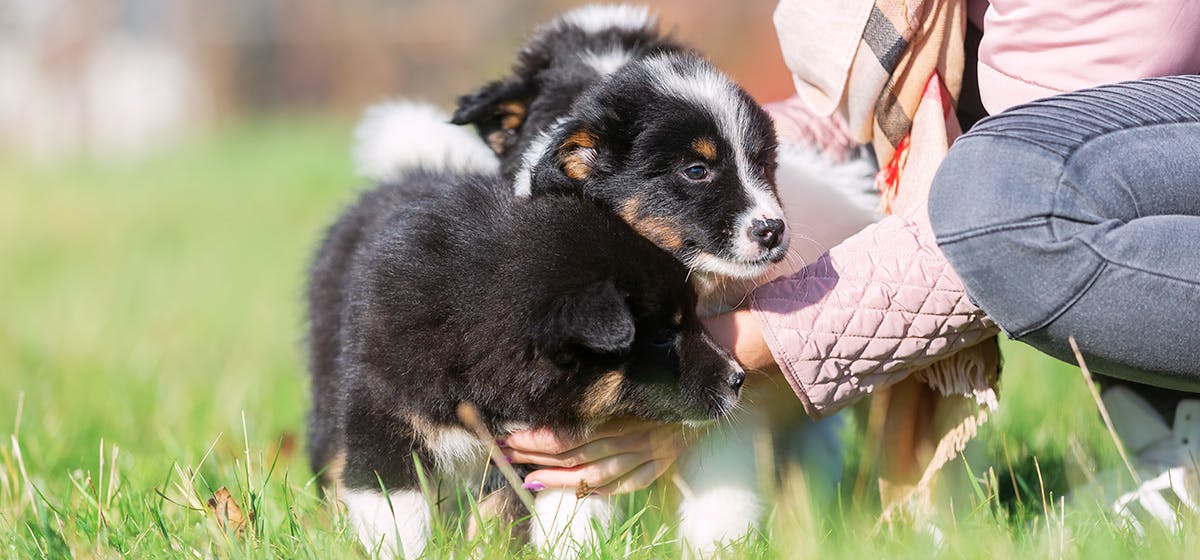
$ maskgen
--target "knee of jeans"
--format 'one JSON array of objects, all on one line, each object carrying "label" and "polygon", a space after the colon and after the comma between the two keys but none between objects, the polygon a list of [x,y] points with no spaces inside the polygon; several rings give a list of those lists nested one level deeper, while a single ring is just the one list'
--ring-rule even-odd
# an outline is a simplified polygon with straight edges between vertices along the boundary
[{"label": "knee of jeans", "polygon": [[932,184],[929,196],[929,214],[933,230],[939,241],[980,233],[1044,217],[1052,211],[1054,191],[1062,171],[1062,158],[1046,152],[1035,145],[1011,137],[966,135],[954,144],[939,167]]},{"label": "knee of jeans", "polygon": [[976,149],[951,149],[939,167],[930,188],[928,208],[932,228],[939,240],[945,237],[954,236],[972,229],[980,223],[976,217],[980,206],[974,202],[982,195],[997,188],[1000,178],[994,175],[978,173],[980,166],[986,163],[983,152]]},{"label": "knee of jeans", "polygon": [[1071,248],[1058,245],[1048,230],[1047,218],[1053,207],[1053,195],[1062,167],[1061,159],[1049,157],[1035,146],[1012,138],[967,136],[955,145],[944,160],[932,184],[929,199],[929,212],[932,228],[944,255],[961,279],[969,297],[1010,334],[1018,335],[1041,323],[1060,304],[1071,297],[1049,272],[1073,278],[1088,271],[1074,270],[1083,261],[1066,257]]}]

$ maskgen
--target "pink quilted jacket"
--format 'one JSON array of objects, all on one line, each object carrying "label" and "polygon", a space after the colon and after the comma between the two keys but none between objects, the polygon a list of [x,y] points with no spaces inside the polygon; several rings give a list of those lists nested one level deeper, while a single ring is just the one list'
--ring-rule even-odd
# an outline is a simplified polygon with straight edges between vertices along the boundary
[{"label": "pink quilted jacket", "polygon": [[[842,242],[796,275],[781,277],[753,291],[750,306],[763,328],[765,338],[786,377],[810,415],[817,417],[828,415],[870,393],[901,380],[910,373],[996,335],[998,328],[982,311],[969,302],[962,285],[937,246],[923,204],[902,215],[889,216]],[[976,394],[989,385],[982,379],[968,386],[940,387],[946,394]],[[935,386],[939,380],[927,379]]]}]

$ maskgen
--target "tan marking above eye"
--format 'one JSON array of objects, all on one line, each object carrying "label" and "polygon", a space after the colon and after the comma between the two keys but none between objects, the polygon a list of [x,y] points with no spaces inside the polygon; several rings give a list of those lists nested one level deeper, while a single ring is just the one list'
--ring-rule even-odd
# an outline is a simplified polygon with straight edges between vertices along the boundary
[{"label": "tan marking above eye", "polygon": [[591,131],[582,130],[572,134],[565,139],[559,148],[560,164],[564,173],[573,180],[581,181],[590,176],[596,155],[597,138]]},{"label": "tan marking above eye", "polygon": [[717,149],[716,144],[712,139],[704,137],[700,137],[693,140],[691,147],[699,155],[709,161],[715,161],[717,157]]},{"label": "tan marking above eye", "polygon": [[524,120],[526,113],[526,107],[524,103],[520,101],[507,101],[497,105],[497,112],[500,117],[500,124],[503,129],[512,130],[518,128]]},{"label": "tan marking above eye", "polygon": [[673,315],[674,326],[678,326],[682,324],[683,316],[682,310],[677,310],[674,316]]}]

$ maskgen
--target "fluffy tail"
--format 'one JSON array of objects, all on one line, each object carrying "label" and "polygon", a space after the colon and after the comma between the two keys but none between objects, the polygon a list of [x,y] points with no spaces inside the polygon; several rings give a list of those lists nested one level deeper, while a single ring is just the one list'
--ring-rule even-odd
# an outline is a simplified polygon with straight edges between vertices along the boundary
[{"label": "fluffy tail", "polygon": [[400,100],[373,105],[366,110],[355,129],[352,154],[356,172],[363,177],[379,183],[394,180],[409,169],[420,169],[462,172],[495,172],[498,168],[498,161],[495,155],[472,130],[449,123],[450,117],[435,106],[426,103]]}]

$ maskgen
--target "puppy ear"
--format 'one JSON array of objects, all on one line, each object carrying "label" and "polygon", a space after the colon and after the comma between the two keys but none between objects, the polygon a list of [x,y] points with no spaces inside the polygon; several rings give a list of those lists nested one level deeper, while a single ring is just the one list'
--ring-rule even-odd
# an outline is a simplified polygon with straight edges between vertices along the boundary
[{"label": "puppy ear", "polygon": [[624,296],[610,279],[593,283],[571,294],[560,297],[553,304],[544,320],[538,337],[541,351],[557,363],[565,365],[575,362],[580,352],[588,352],[600,354],[625,354],[631,349],[635,335],[635,322]]},{"label": "puppy ear", "polygon": [[525,81],[517,78],[510,78],[505,80],[492,82],[472,93],[458,97],[457,108],[451,119],[452,124],[473,124],[488,146],[498,155],[503,155],[515,144],[517,133],[524,122],[532,92]]},{"label": "puppy ear", "polygon": [[599,170],[606,148],[603,144],[601,136],[592,125],[577,123],[568,123],[560,130],[553,134],[545,150],[531,172],[531,191],[536,193],[565,192],[578,191],[579,187]]}]

